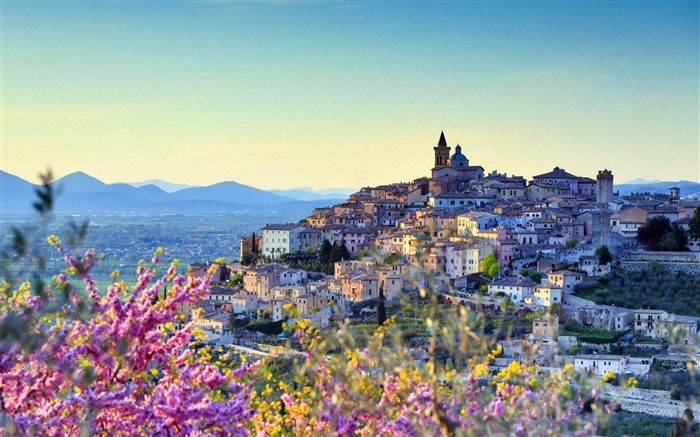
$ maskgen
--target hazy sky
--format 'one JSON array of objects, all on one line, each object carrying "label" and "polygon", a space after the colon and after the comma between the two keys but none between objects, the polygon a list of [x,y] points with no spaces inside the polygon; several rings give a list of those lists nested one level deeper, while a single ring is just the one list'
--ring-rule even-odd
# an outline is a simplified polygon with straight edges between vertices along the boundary
[{"label": "hazy sky", "polygon": [[494,2],[317,2],[21,1],[1,1],[2,12],[2,169],[35,182],[37,172],[50,166],[60,176],[80,169],[107,182],[137,181],[155,178],[200,185],[232,180],[262,188],[311,187],[355,187],[407,180],[430,174],[434,146],[443,127],[450,146],[460,143],[471,164],[531,178],[558,165],[575,174],[594,177],[598,169],[612,169],[618,183],[637,177],[667,180],[700,180],[699,101],[699,2]]}]

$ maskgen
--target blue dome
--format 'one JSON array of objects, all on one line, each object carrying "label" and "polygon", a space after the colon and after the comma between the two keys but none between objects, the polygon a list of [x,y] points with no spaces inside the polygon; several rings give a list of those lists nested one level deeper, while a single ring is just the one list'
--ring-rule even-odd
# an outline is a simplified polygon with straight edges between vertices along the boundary
[{"label": "blue dome", "polygon": [[461,153],[461,146],[457,145],[455,149],[456,153],[450,156],[450,161],[467,161],[467,160],[466,156]]}]

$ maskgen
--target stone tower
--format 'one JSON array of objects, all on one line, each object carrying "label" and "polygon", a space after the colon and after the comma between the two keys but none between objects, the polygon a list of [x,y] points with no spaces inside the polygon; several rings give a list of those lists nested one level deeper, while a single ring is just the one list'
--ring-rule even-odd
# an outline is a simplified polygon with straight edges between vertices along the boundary
[{"label": "stone tower", "polygon": [[434,169],[438,169],[447,166],[451,148],[447,146],[447,143],[445,139],[444,132],[441,132],[440,138],[437,144],[437,147],[434,147],[435,155],[435,162]]},{"label": "stone tower", "polygon": [[599,171],[597,177],[597,188],[596,193],[597,197],[596,202],[606,204],[613,200],[613,176],[612,171],[605,169],[606,170]]},{"label": "stone tower", "polygon": [[676,200],[680,198],[680,188],[674,186],[674,187],[669,188],[669,196],[672,200]]}]

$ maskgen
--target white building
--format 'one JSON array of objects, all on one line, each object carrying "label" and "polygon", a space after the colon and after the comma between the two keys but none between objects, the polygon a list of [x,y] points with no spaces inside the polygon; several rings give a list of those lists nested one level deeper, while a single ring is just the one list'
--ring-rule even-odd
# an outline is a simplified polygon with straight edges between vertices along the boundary
[{"label": "white building", "polygon": [[300,232],[306,228],[299,224],[273,224],[265,226],[262,230],[262,255],[269,256],[273,258],[277,258],[284,253],[291,253],[300,249]]},{"label": "white building", "polygon": [[587,372],[591,372],[600,377],[602,377],[604,373],[613,371],[617,374],[624,373],[627,369],[629,362],[629,358],[622,356],[590,355],[577,355],[574,360],[574,367],[576,371]]},{"label": "white building", "polygon": [[540,285],[527,278],[521,278],[508,277],[495,281],[488,286],[488,293],[492,295],[499,292],[502,292],[509,296],[511,300],[515,303],[523,301],[525,297],[534,293],[534,287]]}]

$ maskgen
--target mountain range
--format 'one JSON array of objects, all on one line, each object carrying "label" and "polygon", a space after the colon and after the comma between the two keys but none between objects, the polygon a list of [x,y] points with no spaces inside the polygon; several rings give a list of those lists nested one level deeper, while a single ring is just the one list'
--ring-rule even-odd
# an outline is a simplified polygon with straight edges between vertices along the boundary
[{"label": "mountain range", "polygon": [[[294,211],[309,211],[315,207],[341,202],[347,197],[339,193],[337,197],[323,195],[321,198],[310,196],[301,200],[292,196],[286,196],[231,181],[222,182],[204,187],[186,187],[169,192],[154,184],[133,184],[121,183],[107,184],[83,172],[75,172],[56,180],[53,184],[58,194],[55,204],[57,212],[109,213],[114,212],[226,212],[263,210]],[[5,213],[26,213],[32,210],[31,205],[36,199],[35,190],[37,186],[14,175],[0,170],[0,208]],[[171,189],[178,184],[159,181],[168,184],[166,188]]]},{"label": "mountain range", "polygon": [[636,179],[629,183],[614,185],[614,189],[622,195],[627,195],[636,192],[643,192],[668,194],[670,187],[678,187],[681,191],[681,197],[686,197],[700,193],[700,183],[691,181],[648,181]]}]

